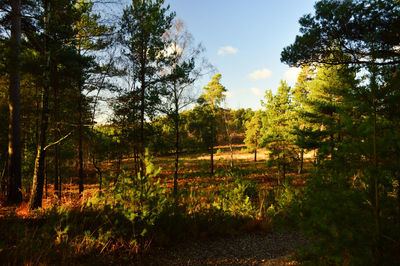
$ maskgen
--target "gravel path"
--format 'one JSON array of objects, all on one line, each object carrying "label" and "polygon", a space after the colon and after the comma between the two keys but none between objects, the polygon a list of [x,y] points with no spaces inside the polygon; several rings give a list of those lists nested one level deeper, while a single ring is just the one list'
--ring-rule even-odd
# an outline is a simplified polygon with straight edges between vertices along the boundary
[{"label": "gravel path", "polygon": [[273,231],[266,234],[259,234],[255,233],[226,237],[220,237],[213,239],[198,240],[187,242],[171,247],[158,250],[149,256],[143,263],[147,265],[229,265],[235,264],[238,265],[297,265],[289,261],[284,257],[296,250],[297,247],[306,243],[305,239],[296,233],[290,232],[285,232]]}]

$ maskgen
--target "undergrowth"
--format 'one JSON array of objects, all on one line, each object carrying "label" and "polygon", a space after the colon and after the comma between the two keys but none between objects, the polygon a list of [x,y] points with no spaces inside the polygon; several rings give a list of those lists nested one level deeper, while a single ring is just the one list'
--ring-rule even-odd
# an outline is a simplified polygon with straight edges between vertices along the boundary
[{"label": "undergrowth", "polygon": [[12,216],[0,219],[0,234],[5,237],[0,238],[0,261],[9,264],[81,264],[87,262],[89,258],[91,263],[102,264],[106,262],[125,263],[147,252],[150,247],[168,245],[187,239],[230,234],[257,230],[268,231],[272,225],[271,218],[267,215],[277,198],[269,199],[270,195],[260,190],[256,182],[246,179],[238,168],[225,174],[230,178],[210,189],[198,189],[194,186],[181,187],[178,198],[172,197],[171,192],[159,182],[160,169],[155,168],[150,156],[146,156],[146,175],[134,175],[127,171],[123,172],[117,182],[107,184],[103,190],[92,196],[78,207],[59,206],[55,205],[51,208],[34,212],[28,220]]}]

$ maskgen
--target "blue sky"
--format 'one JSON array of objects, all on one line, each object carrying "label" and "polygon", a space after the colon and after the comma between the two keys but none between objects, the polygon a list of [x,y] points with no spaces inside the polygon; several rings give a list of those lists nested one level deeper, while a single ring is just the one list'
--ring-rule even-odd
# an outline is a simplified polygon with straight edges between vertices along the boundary
[{"label": "blue sky", "polygon": [[[286,79],[290,84],[294,84],[297,71],[280,62],[280,54],[283,48],[292,43],[299,32],[299,26],[298,21],[301,16],[313,12],[313,7],[315,0],[202,0],[166,0],[171,10],[176,12],[177,17],[183,19],[188,29],[192,34],[196,42],[201,42],[206,49],[206,56],[222,75],[221,83],[228,89],[227,105],[232,108],[249,108],[257,109],[261,107],[260,101],[263,97],[266,89],[276,90],[281,79]],[[206,77],[198,82],[197,86],[199,91],[212,77]]]}]

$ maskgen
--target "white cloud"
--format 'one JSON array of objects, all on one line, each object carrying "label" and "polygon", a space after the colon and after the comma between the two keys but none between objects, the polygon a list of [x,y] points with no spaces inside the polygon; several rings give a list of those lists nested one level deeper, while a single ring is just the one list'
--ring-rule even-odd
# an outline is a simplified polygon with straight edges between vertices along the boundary
[{"label": "white cloud", "polygon": [[259,96],[263,96],[264,92],[263,94],[263,91],[258,88],[252,87],[254,88],[250,88],[251,91],[254,95]]},{"label": "white cloud", "polygon": [[288,69],[284,74],[284,79],[286,79],[288,81],[297,81],[298,76],[301,71],[301,68],[298,68],[292,67]]},{"label": "white cloud", "polygon": [[266,69],[258,70],[257,70],[253,72],[248,75],[251,79],[255,80],[266,79],[270,78],[272,74],[271,70],[264,68]]},{"label": "white cloud", "polygon": [[225,92],[226,99],[227,98],[231,98],[235,95],[233,94],[235,93],[229,91]]},{"label": "white cloud", "polygon": [[238,49],[231,46],[226,46],[224,47],[220,47],[217,53],[218,55],[222,56],[230,54],[236,54],[238,53]]}]

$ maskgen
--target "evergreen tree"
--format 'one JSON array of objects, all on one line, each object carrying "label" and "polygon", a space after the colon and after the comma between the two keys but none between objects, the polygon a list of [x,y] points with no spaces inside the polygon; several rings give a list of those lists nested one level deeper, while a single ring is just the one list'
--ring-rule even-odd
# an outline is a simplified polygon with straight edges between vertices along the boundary
[{"label": "evergreen tree", "polygon": [[[113,27],[108,27],[100,23],[100,15],[93,12],[94,1],[78,0],[75,6],[77,14],[77,18],[74,22],[73,26],[75,33],[75,45],[79,56],[89,58],[90,54],[96,51],[104,50],[111,43],[105,39],[110,36]],[[90,123],[89,118],[86,114],[89,113],[85,109],[87,106],[88,99],[85,98],[84,93],[85,88],[88,91],[94,90],[94,85],[87,81],[90,75],[86,66],[82,66],[80,76],[79,74],[77,84],[78,120],[78,134],[77,138],[78,146],[78,168],[79,188],[79,192],[82,193],[84,188],[84,178],[83,151],[84,125]],[[93,68],[91,72],[95,71]],[[58,179],[57,175],[55,180]],[[89,62],[93,64],[95,62]]]},{"label": "evergreen tree", "polygon": [[[161,93],[158,86],[160,82],[159,74],[162,68],[164,60],[164,52],[168,46],[163,37],[165,33],[171,26],[172,20],[176,14],[168,12],[169,6],[163,8],[164,0],[150,1],[132,0],[132,4],[124,9],[123,15],[120,24],[120,41],[123,47],[123,55],[129,60],[132,71],[132,83],[139,85],[140,131],[140,142],[139,151],[142,158],[144,156],[145,138],[145,123],[146,113],[150,118],[153,114],[154,108],[161,98]],[[140,159],[140,168],[142,176],[144,169],[142,159]]]},{"label": "evergreen tree", "polygon": [[208,84],[203,88],[204,90],[203,94],[199,97],[199,103],[209,112],[211,117],[210,126],[210,141],[209,145],[210,151],[210,175],[213,176],[214,172],[214,163],[213,161],[215,140],[216,136],[216,114],[220,105],[225,98],[226,89],[220,82],[221,74],[216,74]]},{"label": "evergreen tree", "polygon": [[[297,65],[315,63],[341,66],[344,73],[348,67],[356,70],[364,79],[358,84],[347,87],[343,92],[347,97],[335,99],[344,110],[340,116],[330,115],[329,106],[336,107],[330,104],[322,118],[327,122],[332,122],[332,127],[319,133],[327,134],[335,138],[334,133],[340,142],[329,141],[325,138],[324,156],[330,157],[319,171],[315,187],[309,189],[308,197],[310,205],[316,203],[316,198],[325,196],[328,191],[342,191],[335,196],[344,196],[343,201],[350,201],[340,213],[341,217],[329,220],[332,226],[341,226],[343,234],[338,238],[342,241],[320,243],[324,250],[323,254],[332,261],[338,258],[337,245],[345,245],[350,250],[347,255],[354,258],[355,263],[362,264],[368,261],[377,265],[385,263],[385,254],[390,255],[393,242],[384,237],[389,231],[392,236],[400,233],[393,224],[395,214],[391,211],[395,200],[387,197],[387,191],[393,191],[395,178],[392,166],[388,161],[397,161],[393,151],[398,149],[396,144],[389,147],[382,144],[392,142],[398,134],[389,134],[387,129],[394,127],[393,120],[387,120],[385,110],[392,110],[396,105],[392,100],[396,99],[396,93],[389,88],[394,80],[390,77],[396,76],[400,55],[397,48],[400,43],[398,38],[400,5],[396,0],[382,1],[378,0],[342,1],[325,0],[316,2],[314,15],[307,15],[300,19],[302,35],[296,37],[296,42],[283,50],[281,60],[291,65]],[[356,228],[349,223],[342,223],[349,214],[362,219]],[[362,243],[361,238],[365,239],[370,238],[371,249],[358,249]],[[356,239],[347,234],[355,231],[360,227],[365,228]],[[318,228],[319,239],[326,239],[326,233],[322,228]],[[329,216],[327,211],[319,214]],[[392,151],[390,156],[385,148]],[[346,100],[350,104],[341,104]],[[342,259],[347,256],[340,254]]]},{"label": "evergreen tree", "polygon": [[305,133],[312,125],[305,119],[304,115],[306,108],[306,102],[308,98],[309,92],[309,87],[308,89],[309,81],[314,77],[314,68],[309,66],[304,66],[301,71],[297,79],[297,81],[292,91],[294,107],[296,118],[294,127],[295,135],[297,136],[296,141],[296,145],[298,145],[300,149],[300,158],[298,170],[298,173],[301,174],[303,170],[304,159],[304,155],[305,151],[309,151],[315,149],[315,145],[313,145],[314,139],[310,138],[306,139]]},{"label": "evergreen tree", "polygon": [[266,102],[261,103],[265,109],[265,115],[263,121],[263,127],[262,132],[263,140],[263,144],[267,149],[269,153],[269,163],[272,165],[276,165],[278,169],[278,185],[280,185],[282,180],[285,180],[288,169],[297,159],[296,147],[293,145],[295,138],[291,132],[294,122],[294,106],[292,100],[291,102],[290,88],[285,81],[281,81],[280,87],[278,87],[276,95],[273,95],[271,90],[267,91],[265,96]]},{"label": "evergreen tree", "polygon": [[318,161],[333,157],[336,149],[335,144],[340,142],[343,138],[342,127],[343,127],[342,116],[346,113],[348,106],[348,101],[347,93],[353,89],[355,85],[355,77],[354,72],[347,68],[339,66],[320,66],[317,70],[314,78],[306,83],[307,89],[307,97],[302,100],[302,107],[300,111],[304,124],[303,129],[298,130],[299,135],[302,139],[300,142],[300,147],[308,149],[317,149],[317,155]]},{"label": "evergreen tree", "polygon": [[11,12],[11,33],[9,51],[9,69],[8,69],[10,81],[9,90],[9,139],[8,152],[9,150],[8,159],[8,185],[7,202],[17,204],[22,202],[21,185],[21,143],[20,102],[21,60],[21,0],[10,0]]},{"label": "evergreen tree", "polygon": [[259,148],[261,141],[262,118],[262,116],[263,116],[261,111],[255,111],[253,116],[251,116],[251,119],[245,123],[246,127],[245,137],[244,141],[246,145],[249,150],[254,152],[254,160],[256,163],[257,159],[257,149]]},{"label": "evergreen tree", "polygon": [[161,111],[172,118],[174,124],[175,136],[175,161],[174,184],[173,194],[177,196],[177,184],[179,165],[180,139],[180,120],[181,122],[180,112],[189,105],[195,101],[192,91],[194,83],[203,74],[204,70],[207,66],[200,58],[203,48],[199,45],[194,47],[193,38],[182,21],[178,19],[174,22],[172,27],[166,33],[166,39],[169,46],[165,52],[166,54],[167,64],[163,70],[163,73],[166,79],[163,83],[166,95],[165,100],[161,106]]},{"label": "evergreen tree", "polygon": [[[45,1],[41,2],[41,8],[38,17],[41,21],[37,23],[43,27],[42,32],[31,39],[43,45],[39,46],[40,52],[40,61],[43,68],[39,69],[44,77],[37,82],[42,86],[41,97],[41,115],[39,125],[40,131],[38,139],[33,179],[32,190],[29,203],[29,209],[35,209],[41,206],[43,194],[43,188],[45,181],[45,160],[47,150],[51,147],[67,137],[69,134],[65,135],[55,142],[48,144],[49,136],[48,130],[50,121],[51,109],[51,98],[50,91],[56,91],[58,86],[65,82],[65,78],[72,84],[81,73],[82,68],[87,67],[88,63],[87,59],[80,56],[72,46],[71,40],[74,35],[73,22],[77,19],[74,1],[67,0],[51,1]],[[58,104],[56,97],[53,102]],[[68,68],[69,75],[65,75]],[[64,10],[64,12],[59,12],[59,10]],[[71,76],[73,79],[68,80]]]}]

